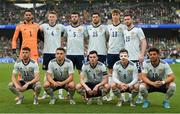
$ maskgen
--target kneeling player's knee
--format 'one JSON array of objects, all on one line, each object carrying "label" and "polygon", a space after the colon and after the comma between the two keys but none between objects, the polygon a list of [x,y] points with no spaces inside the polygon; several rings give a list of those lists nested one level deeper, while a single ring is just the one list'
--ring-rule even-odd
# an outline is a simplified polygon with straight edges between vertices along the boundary
[{"label": "kneeling player's knee", "polygon": [[133,87],[134,90],[137,91],[139,90],[139,84],[135,84]]},{"label": "kneeling player's knee", "polygon": [[110,85],[109,84],[105,84],[105,85],[98,88],[101,90],[102,94],[102,96],[104,96],[108,94],[110,89]]},{"label": "kneeling player's knee", "polygon": [[80,93],[78,94],[84,95],[86,91],[85,88],[81,87],[80,87],[76,89],[77,93]]},{"label": "kneeling player's knee", "polygon": [[51,85],[49,83],[44,83],[43,88],[47,88]]},{"label": "kneeling player's knee", "polygon": [[106,84],[104,85],[105,89],[110,89],[110,85],[108,84]]},{"label": "kneeling player's knee", "polygon": [[111,84],[111,87],[113,90],[117,88],[115,83]]},{"label": "kneeling player's knee", "polygon": [[170,83],[169,87],[167,91],[167,92],[169,95],[173,95],[176,90],[176,85],[173,81],[172,83]]},{"label": "kneeling player's knee", "polygon": [[116,95],[118,97],[120,97],[121,93],[120,89],[116,87],[117,88],[112,88],[112,90],[115,96]]},{"label": "kneeling player's knee", "polygon": [[13,88],[13,83],[11,81],[8,85],[8,88],[11,89]]},{"label": "kneeling player's knee", "polygon": [[81,84],[77,84],[76,86],[76,90],[78,90],[82,88],[82,85]]},{"label": "kneeling player's knee", "polygon": [[35,90],[41,90],[42,87],[41,84],[37,84],[35,88]]},{"label": "kneeling player's knee", "polygon": [[174,91],[176,90],[176,85],[173,81],[173,83],[170,83],[169,88]]},{"label": "kneeling player's knee", "polygon": [[75,84],[72,82],[68,84],[68,88],[73,89],[75,89]]},{"label": "kneeling player's knee", "polygon": [[145,85],[144,84],[140,84],[139,88],[139,92],[143,94],[143,92],[144,94],[147,89]]}]

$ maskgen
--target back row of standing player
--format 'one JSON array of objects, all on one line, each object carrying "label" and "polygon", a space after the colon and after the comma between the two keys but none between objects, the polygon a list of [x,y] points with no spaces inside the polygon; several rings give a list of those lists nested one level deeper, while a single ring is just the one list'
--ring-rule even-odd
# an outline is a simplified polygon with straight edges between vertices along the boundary
[{"label": "back row of standing player", "polygon": [[80,25],[79,18],[79,13],[75,12],[71,14],[71,16],[70,25],[66,26],[61,25],[56,23],[57,17],[57,16],[56,12],[52,11],[48,12],[48,17],[49,23],[41,25],[41,29],[44,33],[44,59],[44,64],[45,63],[43,67],[47,70],[47,65],[45,62],[48,57],[49,59],[49,55],[53,54],[51,59],[54,58],[55,51],[57,47],[62,47],[61,43],[60,45],[62,33],[64,33],[63,35],[66,40],[67,44],[67,58],[69,58],[73,63],[76,68],[80,71],[84,60],[84,56],[86,48],[85,47],[86,42],[88,42],[87,55],[91,50],[95,50],[97,51],[99,55],[98,54],[99,61],[103,62],[101,63],[106,63],[106,57],[107,59],[107,65],[110,70],[110,74],[112,73],[112,69],[115,62],[119,60],[119,52],[122,48],[126,48],[128,50],[129,54],[129,59],[134,61],[135,62],[141,62],[144,60],[144,56],[146,48],[146,41],[145,36],[141,28],[136,28],[133,24],[132,16],[128,14],[124,16],[124,22],[126,25],[121,24],[120,19],[120,11],[116,9],[112,11],[112,24],[108,25],[102,25],[101,22],[100,14],[96,12],[92,14],[92,22],[91,24],[86,26],[82,25]]},{"label": "back row of standing player", "polygon": [[[66,26],[57,23],[57,13],[54,11],[49,11],[47,15],[49,22],[41,25],[40,27],[35,23],[33,21],[33,16],[32,11],[29,10],[25,11],[24,18],[24,22],[18,25],[17,26],[13,37],[12,44],[13,52],[15,52],[18,36],[21,35],[22,37],[22,42],[21,49],[24,47],[29,47],[31,50],[31,58],[36,60],[38,59],[37,38],[41,36],[39,31],[43,32],[44,38],[44,47],[43,54],[44,52],[43,63],[43,69],[46,70],[49,62],[51,59],[55,58],[55,51],[57,47],[62,47],[62,41],[61,35],[67,40],[67,56],[73,63],[76,68],[80,71],[84,60],[84,50],[88,49],[87,50],[87,55],[91,50],[96,50],[98,53],[99,61],[106,63],[106,57],[107,59],[107,65],[109,69],[109,73],[112,74],[112,68],[115,62],[120,59],[119,58],[118,52],[123,48],[127,49],[129,53],[129,59],[134,61],[138,63],[143,61],[146,48],[146,41],[145,36],[141,28],[138,28],[133,25],[132,15],[128,14],[124,16],[124,22],[126,25],[121,24],[120,19],[120,11],[117,9],[112,10],[112,11],[112,24],[108,25],[102,25],[101,22],[100,14],[95,11],[92,15],[92,23],[86,26],[80,25],[79,18],[79,13],[75,12],[71,14],[70,25]],[[88,48],[85,48],[84,44],[87,40]],[[20,55],[21,58],[21,52]]]}]

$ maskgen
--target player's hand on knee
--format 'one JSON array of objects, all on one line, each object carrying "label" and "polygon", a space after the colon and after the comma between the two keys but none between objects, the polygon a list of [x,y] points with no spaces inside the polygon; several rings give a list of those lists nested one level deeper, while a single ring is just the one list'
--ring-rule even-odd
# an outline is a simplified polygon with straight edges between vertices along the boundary
[{"label": "player's hand on knee", "polygon": [[159,87],[163,85],[162,81],[156,81],[157,88],[158,87]]},{"label": "player's hand on knee", "polygon": [[125,84],[124,86],[125,90],[128,89],[129,85],[128,87],[128,84]]},{"label": "player's hand on knee", "polygon": [[22,88],[21,91],[24,91],[28,88],[29,84],[30,83],[26,83]]},{"label": "player's hand on knee", "polygon": [[127,87],[126,88],[126,84],[122,83],[124,84],[120,84],[120,89],[121,91],[125,91]]},{"label": "player's hand on knee", "polygon": [[85,88],[85,89],[87,92],[92,90],[89,88]]},{"label": "player's hand on knee", "polygon": [[65,85],[61,82],[57,82],[58,84],[58,86],[62,86]]},{"label": "player's hand on knee", "polygon": [[97,93],[97,91],[93,90],[93,94],[96,95]]},{"label": "player's hand on knee", "polygon": [[59,85],[59,83],[58,82],[55,82],[54,81],[53,86],[58,87]]},{"label": "player's hand on knee", "polygon": [[16,85],[16,89],[19,91],[22,91],[22,87],[18,85]]},{"label": "player's hand on knee", "polygon": [[93,91],[92,90],[88,90],[87,92],[89,95],[93,95]]},{"label": "player's hand on knee", "polygon": [[93,89],[94,93],[97,93],[99,87],[97,86],[96,85]]}]

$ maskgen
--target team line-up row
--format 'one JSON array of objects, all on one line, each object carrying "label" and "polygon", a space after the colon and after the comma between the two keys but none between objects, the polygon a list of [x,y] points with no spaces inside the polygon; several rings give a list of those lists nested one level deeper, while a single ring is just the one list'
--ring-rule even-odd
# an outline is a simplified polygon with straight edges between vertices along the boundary
[{"label": "team line-up row", "polygon": [[[127,49],[121,49],[119,53],[119,60],[113,65],[112,78],[111,82],[108,82],[108,78],[110,77],[107,72],[106,66],[102,62],[98,61],[98,53],[94,50],[89,52],[88,62],[84,63],[81,70],[80,75],[80,83],[76,84],[73,80],[74,75],[74,71],[73,64],[71,60],[66,58],[66,50],[60,47],[56,49],[55,58],[50,61],[48,65],[48,69],[46,75],[46,79],[43,85],[43,87],[46,92],[50,97],[50,101],[49,104],[55,104],[56,98],[54,95],[54,91],[62,88],[68,91],[70,104],[77,104],[73,98],[75,90],[87,100],[87,104],[92,104],[92,98],[96,97],[97,103],[98,105],[102,105],[102,97],[107,95],[111,89],[113,91],[114,95],[118,97],[118,102],[116,106],[121,106],[123,102],[121,98],[121,94],[125,92],[129,92],[132,96],[129,98],[130,106],[135,107],[134,98],[140,93],[143,97],[143,108],[148,108],[150,104],[148,97],[148,92],[161,92],[165,93],[165,97],[163,103],[163,108],[170,108],[169,101],[176,89],[176,85],[174,82],[174,76],[172,71],[169,65],[164,61],[159,58],[160,51],[156,48],[149,48],[148,53],[149,59],[143,62],[142,72],[140,77],[143,82],[139,82],[138,70],[136,64],[129,60],[129,55]],[[34,89],[34,100],[33,104],[38,104],[38,97],[40,93],[42,87],[40,83],[39,69],[38,65],[34,60],[30,59],[30,48],[24,47],[22,50],[22,59],[16,61],[12,74],[12,82],[9,83],[9,88],[14,94],[18,96],[18,100],[16,104],[22,104],[24,97],[22,93],[29,89]],[[16,76],[18,73],[21,75],[21,79],[17,80]]]}]

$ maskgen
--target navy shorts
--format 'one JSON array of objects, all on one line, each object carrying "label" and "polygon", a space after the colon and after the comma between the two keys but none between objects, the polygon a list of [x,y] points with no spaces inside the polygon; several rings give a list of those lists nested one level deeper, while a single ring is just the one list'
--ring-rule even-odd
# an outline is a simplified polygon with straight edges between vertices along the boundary
[{"label": "navy shorts", "polygon": [[[22,85],[20,86],[23,86],[27,83],[25,81],[21,80],[18,82]],[[28,86],[26,90],[31,89],[33,89],[33,84],[32,84],[28,85]]]},{"label": "navy shorts", "polygon": [[67,55],[65,56],[73,62],[74,69],[76,66],[76,69],[81,70],[84,60],[84,55]]},{"label": "navy shorts", "polygon": [[121,93],[126,93],[124,92],[131,93],[131,89],[129,88],[128,88],[124,91],[121,90]]},{"label": "navy shorts", "polygon": [[59,86],[55,87],[56,86],[51,86],[51,87],[53,90],[54,91],[61,89],[63,89],[67,90],[67,87],[66,89],[64,84],[63,86]]},{"label": "navy shorts", "polygon": [[168,89],[166,84],[159,87],[160,88],[156,88],[153,86],[149,85],[148,91],[149,93],[153,92],[157,92],[166,93]]},{"label": "navy shorts", "polygon": [[141,73],[141,65],[139,61],[140,60],[130,60],[135,63],[138,70],[138,73]]},{"label": "navy shorts", "polygon": [[[98,90],[96,95],[90,95],[86,92],[87,99],[88,98],[95,97],[102,96],[102,94],[100,90]],[[98,83],[86,82],[85,84],[92,90]]]},{"label": "navy shorts", "polygon": [[[101,63],[106,64],[106,55],[98,55],[98,61],[103,62]],[[89,54],[87,57],[87,61],[89,61]]]},{"label": "navy shorts", "polygon": [[44,53],[43,58],[43,64],[42,69],[44,70],[48,70],[48,65],[51,60],[55,58],[55,54],[50,54]]},{"label": "navy shorts", "polygon": [[[67,90],[67,87],[66,89],[65,85],[61,86],[54,87],[56,86],[51,86],[51,87],[53,90],[54,91],[61,89],[63,89]],[[53,79],[55,82],[59,80],[56,79]]]},{"label": "navy shorts", "polygon": [[107,66],[109,69],[113,69],[113,65],[118,61],[120,60],[119,55],[120,54],[108,54],[107,57]]}]

